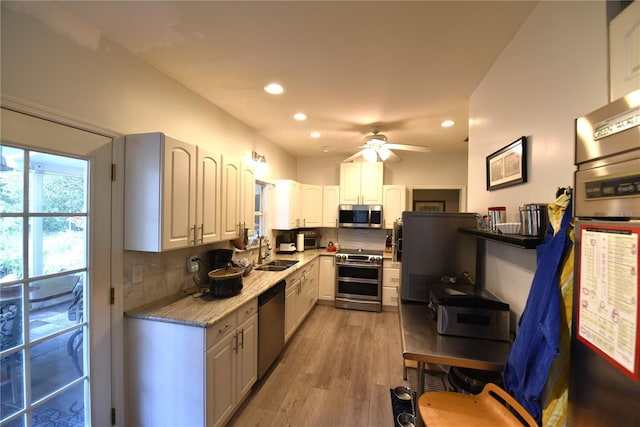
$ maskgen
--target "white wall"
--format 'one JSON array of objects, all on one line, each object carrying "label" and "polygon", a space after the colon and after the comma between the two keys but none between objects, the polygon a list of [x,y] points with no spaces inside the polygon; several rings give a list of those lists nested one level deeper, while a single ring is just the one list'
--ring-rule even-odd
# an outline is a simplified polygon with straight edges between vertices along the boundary
[{"label": "white wall", "polygon": [[[607,103],[608,97],[607,50],[607,27],[604,1],[541,2],[474,92],[470,100],[470,137],[468,155],[468,211],[486,212],[488,206],[503,205],[507,207],[508,219],[516,219],[519,205],[532,202],[547,203],[553,201],[558,187],[573,185],[574,159],[574,119]],[[535,268],[535,251],[514,248],[487,242],[487,287],[509,302],[513,310],[519,315],[524,307]],[[524,135],[529,138],[528,183],[490,192],[486,191],[485,166],[486,156]]]},{"label": "white wall", "polygon": [[254,150],[268,157],[272,171],[277,174],[290,173],[289,178],[295,178],[296,159],[259,135],[255,131],[198,95],[141,61],[118,46],[100,37],[97,32],[56,9],[55,4],[24,2],[4,3],[2,7],[2,96],[58,113],[74,120],[103,128],[111,133],[120,134],[161,131],[181,140],[204,146],[238,159]]}]

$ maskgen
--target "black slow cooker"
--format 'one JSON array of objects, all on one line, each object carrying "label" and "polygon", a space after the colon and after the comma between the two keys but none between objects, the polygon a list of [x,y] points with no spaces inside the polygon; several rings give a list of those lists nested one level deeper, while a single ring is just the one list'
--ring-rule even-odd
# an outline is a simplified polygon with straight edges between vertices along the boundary
[{"label": "black slow cooker", "polygon": [[226,267],[213,270],[208,273],[209,295],[214,297],[223,298],[231,297],[239,294],[243,288],[242,277],[244,270],[245,269],[231,266]]}]

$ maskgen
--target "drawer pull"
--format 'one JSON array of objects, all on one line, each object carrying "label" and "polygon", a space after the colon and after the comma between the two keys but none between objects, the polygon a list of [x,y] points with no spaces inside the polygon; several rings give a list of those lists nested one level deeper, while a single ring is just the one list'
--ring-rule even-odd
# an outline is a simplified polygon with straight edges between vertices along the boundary
[{"label": "drawer pull", "polygon": [[226,334],[228,330],[233,326],[229,325],[226,325],[224,328],[219,330],[218,332],[221,336],[222,335]]}]

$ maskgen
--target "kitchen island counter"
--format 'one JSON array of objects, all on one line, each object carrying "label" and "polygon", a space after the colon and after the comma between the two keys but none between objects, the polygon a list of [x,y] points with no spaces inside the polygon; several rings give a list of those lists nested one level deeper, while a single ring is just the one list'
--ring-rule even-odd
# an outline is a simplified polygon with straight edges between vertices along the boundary
[{"label": "kitchen island counter", "polygon": [[293,260],[300,261],[284,271],[267,271],[253,270],[247,277],[243,277],[243,288],[240,294],[227,298],[196,297],[180,293],[141,307],[125,312],[126,317],[160,321],[206,328],[210,326],[266,291],[296,271],[302,268],[326,251],[320,250],[307,250],[303,252],[278,255],[272,259]]},{"label": "kitchen island counter", "polygon": [[426,363],[493,371],[501,371],[507,358],[510,348],[510,343],[508,342],[462,337],[441,335],[437,333],[435,321],[431,318],[426,303],[412,303],[404,301],[399,301],[399,310],[403,359],[416,361],[418,365],[418,390],[424,390],[424,368]]}]

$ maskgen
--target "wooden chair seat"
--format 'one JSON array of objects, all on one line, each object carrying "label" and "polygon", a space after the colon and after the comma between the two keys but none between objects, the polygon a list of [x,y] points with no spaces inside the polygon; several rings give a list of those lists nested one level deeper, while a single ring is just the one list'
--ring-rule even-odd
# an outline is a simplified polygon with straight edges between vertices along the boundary
[{"label": "wooden chair seat", "polygon": [[[537,427],[538,425],[531,415],[510,395],[503,389],[492,383],[487,383],[480,394],[474,395],[451,392],[426,392],[419,397],[418,404],[420,414],[424,423],[427,427],[450,426],[498,427],[503,426],[522,426]],[[521,420],[509,410],[509,407],[520,415]]]}]

